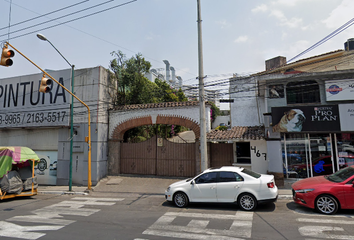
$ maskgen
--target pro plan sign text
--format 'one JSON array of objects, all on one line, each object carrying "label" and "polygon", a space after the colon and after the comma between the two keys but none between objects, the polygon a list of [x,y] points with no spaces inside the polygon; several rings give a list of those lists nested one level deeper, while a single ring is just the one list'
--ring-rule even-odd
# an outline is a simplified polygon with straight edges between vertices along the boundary
[{"label": "pro plan sign text", "polygon": [[[39,93],[39,87],[42,76],[42,74],[35,74],[26,76],[4,79],[1,80],[0,85],[0,128],[15,127],[53,126],[69,126],[70,104],[70,99],[67,92],[64,89],[54,82],[51,86],[51,92],[47,93]],[[70,85],[70,70],[65,70],[61,71],[53,72],[50,74],[59,81],[63,85],[69,87]]]},{"label": "pro plan sign text", "polygon": [[[335,122],[338,120],[339,116],[338,114],[334,114],[333,111],[333,106],[329,107],[314,107],[314,115],[311,116],[311,121],[314,122]],[[338,110],[336,107],[336,112],[338,112]]]}]

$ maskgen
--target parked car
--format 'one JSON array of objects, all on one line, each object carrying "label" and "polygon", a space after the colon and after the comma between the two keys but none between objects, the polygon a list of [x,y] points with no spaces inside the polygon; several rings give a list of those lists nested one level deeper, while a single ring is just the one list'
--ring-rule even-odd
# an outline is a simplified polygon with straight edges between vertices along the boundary
[{"label": "parked car", "polygon": [[305,179],[295,182],[292,186],[293,198],[296,203],[316,210],[324,214],[335,214],[340,209],[354,209],[354,166],[350,166],[342,169],[331,175],[325,176],[319,176]]},{"label": "parked car", "polygon": [[273,175],[260,174],[244,168],[229,166],[231,167],[211,168],[206,170],[195,177],[174,183],[168,187],[164,194],[167,201],[173,201],[177,207],[186,207],[189,202],[206,202],[229,203],[236,203],[244,210],[249,211],[254,210],[259,203],[266,202],[273,202],[277,200],[278,193],[278,189],[275,184]]}]

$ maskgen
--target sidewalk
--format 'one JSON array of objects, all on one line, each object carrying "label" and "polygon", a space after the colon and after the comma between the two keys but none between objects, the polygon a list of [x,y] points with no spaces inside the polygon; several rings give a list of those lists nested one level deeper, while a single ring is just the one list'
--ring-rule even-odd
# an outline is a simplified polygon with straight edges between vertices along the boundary
[{"label": "sidewalk", "polygon": [[[123,175],[121,176],[109,176],[100,180],[100,181],[96,186],[92,186],[92,191],[96,195],[100,193],[129,193],[152,194],[159,194],[163,195],[166,188],[171,184],[182,179],[178,178],[174,178],[143,176],[133,176]],[[90,191],[87,190],[87,186],[72,186],[72,190],[73,191],[69,192],[69,186],[38,186],[38,194],[53,194],[60,195],[64,194],[81,195],[89,195]],[[291,184],[297,180],[294,179],[285,179],[284,187],[278,189],[279,194],[278,199],[287,199],[291,200],[292,198]]]}]

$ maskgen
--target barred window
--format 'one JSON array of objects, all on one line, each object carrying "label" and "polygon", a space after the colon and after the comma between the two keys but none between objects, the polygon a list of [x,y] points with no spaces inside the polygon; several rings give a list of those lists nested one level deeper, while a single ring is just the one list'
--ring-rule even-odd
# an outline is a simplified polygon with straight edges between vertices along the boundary
[{"label": "barred window", "polygon": [[287,101],[288,104],[305,103],[319,103],[320,101],[320,95],[319,86],[317,82],[313,80],[312,80],[307,81],[293,82],[288,83],[286,87]]}]

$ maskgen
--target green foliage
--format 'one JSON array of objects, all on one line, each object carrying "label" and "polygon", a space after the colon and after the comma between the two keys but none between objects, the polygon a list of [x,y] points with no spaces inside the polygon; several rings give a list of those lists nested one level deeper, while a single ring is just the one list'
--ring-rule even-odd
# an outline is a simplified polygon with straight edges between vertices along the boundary
[{"label": "green foliage", "polygon": [[215,103],[209,102],[211,105],[211,122],[213,123],[215,121],[216,117],[221,115],[221,112],[219,108],[215,106],[217,105],[213,104]]},{"label": "green foliage", "polygon": [[126,59],[126,56],[121,51],[115,52],[115,51],[110,54],[116,58],[110,61],[109,70],[111,70],[110,75],[110,81],[112,86],[114,90],[113,97],[115,105],[125,105],[130,104],[149,103],[154,101],[151,95],[147,94],[147,91],[154,87],[148,83],[149,81],[143,75],[149,71],[151,66],[150,62],[146,61],[145,60],[140,53],[129,59]]},{"label": "green foliage", "polygon": [[227,130],[227,126],[219,126],[215,128],[215,130],[226,131]]},{"label": "green foliage", "polygon": [[178,101],[180,102],[184,102],[188,101],[188,99],[183,92],[181,88],[180,87],[177,93]]},{"label": "green foliage", "polygon": [[[153,83],[143,76],[151,69],[151,63],[145,60],[140,53],[127,60],[126,55],[120,51],[114,51],[110,54],[114,57],[110,62],[109,69],[110,84],[113,91],[111,91],[111,97],[115,106],[135,104],[155,103],[166,102],[179,102],[188,101],[181,89],[177,90],[173,88],[165,81],[157,79]],[[153,126],[143,126],[128,130],[124,135],[124,140],[131,142],[140,142],[150,138],[156,134],[162,137],[171,137],[171,134],[175,134],[186,129],[186,128],[180,126],[162,125],[155,125]]]}]

